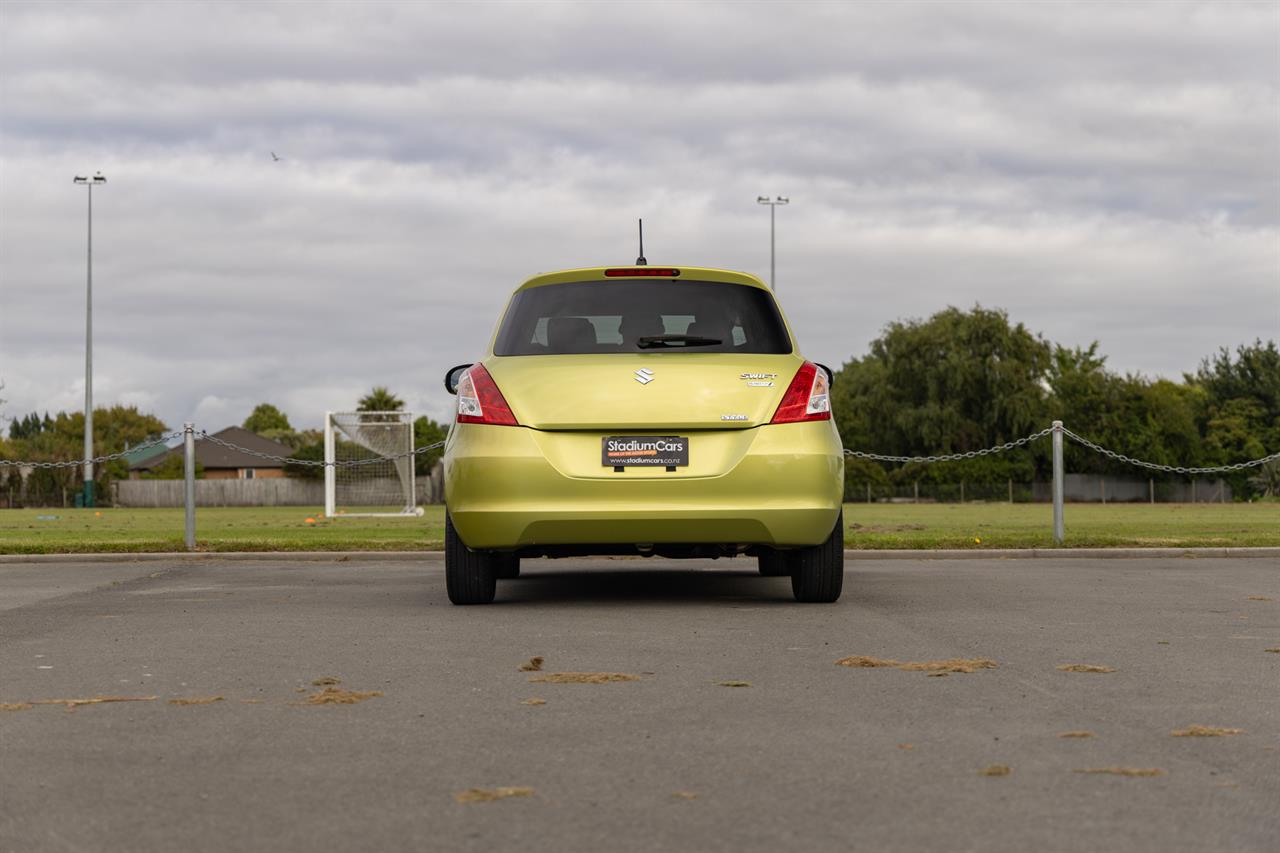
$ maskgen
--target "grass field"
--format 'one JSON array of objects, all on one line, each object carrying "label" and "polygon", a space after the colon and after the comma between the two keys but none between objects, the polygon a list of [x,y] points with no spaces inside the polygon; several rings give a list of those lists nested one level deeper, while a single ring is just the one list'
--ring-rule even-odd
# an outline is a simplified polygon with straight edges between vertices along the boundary
[{"label": "grass field", "polygon": [[[197,514],[197,538],[200,551],[394,550],[441,550],[443,539],[443,507],[432,506],[422,518],[368,518],[324,519],[317,508],[200,508]],[[1129,547],[1280,546],[1280,503],[1251,504],[1067,505],[1066,509],[1066,547]],[[1053,547],[1049,504],[974,504],[849,504],[845,506],[846,546],[860,549]],[[0,510],[0,554],[181,551],[184,547],[182,509],[126,509],[76,510],[47,509],[43,510]]]}]

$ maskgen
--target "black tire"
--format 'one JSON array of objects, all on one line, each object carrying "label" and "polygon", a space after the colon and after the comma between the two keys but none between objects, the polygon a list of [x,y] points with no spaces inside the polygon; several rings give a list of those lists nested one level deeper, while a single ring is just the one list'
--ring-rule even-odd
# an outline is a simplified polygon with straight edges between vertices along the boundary
[{"label": "black tire", "polygon": [[498,579],[517,579],[520,575],[520,559],[516,554],[510,553],[498,553],[494,555],[495,559],[495,577]]},{"label": "black tire", "polygon": [[758,555],[758,568],[760,575],[768,577],[782,577],[791,575],[792,571],[790,558],[794,552],[781,551],[770,548],[761,548]]},{"label": "black tire", "polygon": [[792,585],[794,597],[798,602],[813,603],[831,603],[839,599],[842,589],[844,571],[843,546],[843,520],[841,512],[838,516],[833,530],[826,541],[818,546],[796,549],[793,553]]},{"label": "black tire", "polygon": [[456,605],[490,604],[494,600],[496,591],[496,573],[497,555],[491,552],[477,551],[468,548],[458,535],[449,516],[446,511],[445,550],[446,584],[449,600]]}]

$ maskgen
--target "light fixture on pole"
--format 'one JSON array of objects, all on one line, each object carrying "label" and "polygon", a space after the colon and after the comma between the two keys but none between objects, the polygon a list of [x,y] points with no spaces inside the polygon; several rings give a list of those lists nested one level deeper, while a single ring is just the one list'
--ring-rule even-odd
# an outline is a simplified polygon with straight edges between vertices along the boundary
[{"label": "light fixture on pole", "polygon": [[776,290],[775,235],[776,206],[789,204],[789,197],[777,196],[772,200],[765,196],[758,196],[757,203],[770,206],[771,211],[770,250],[771,261],[770,284],[771,289]]},{"label": "light fixture on pole", "polygon": [[85,380],[84,477],[83,507],[95,507],[93,456],[92,348],[92,190],[95,185],[106,184],[106,178],[98,171],[92,178],[77,176],[72,180],[76,184],[88,187],[87,276],[86,301],[86,357]]}]

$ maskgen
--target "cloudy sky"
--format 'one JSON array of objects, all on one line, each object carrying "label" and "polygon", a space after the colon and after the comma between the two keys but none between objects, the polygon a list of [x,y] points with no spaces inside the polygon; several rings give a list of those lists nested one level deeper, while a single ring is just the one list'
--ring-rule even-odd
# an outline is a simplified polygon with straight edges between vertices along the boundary
[{"label": "cloudy sky", "polygon": [[0,4],[0,371],[6,415],[83,407],[86,192],[70,179],[100,169],[110,182],[94,194],[95,402],[136,404],[176,426],[189,419],[211,431],[242,420],[258,401],[278,404],[298,426],[318,426],[325,409],[347,409],[374,384],[388,385],[416,411],[446,418],[452,402],[440,386],[443,369],[480,355],[510,289],[535,271],[633,261],[635,218],[644,216],[649,262],[717,266],[769,274],[768,215],[757,194],[790,196],[778,216],[778,293],[808,356],[835,366],[861,353],[887,322],[956,306],[997,306],[1051,340],[1071,346],[1099,340],[1112,368],[1175,378],[1219,347],[1280,336],[1280,3],[412,3],[4,3]]}]

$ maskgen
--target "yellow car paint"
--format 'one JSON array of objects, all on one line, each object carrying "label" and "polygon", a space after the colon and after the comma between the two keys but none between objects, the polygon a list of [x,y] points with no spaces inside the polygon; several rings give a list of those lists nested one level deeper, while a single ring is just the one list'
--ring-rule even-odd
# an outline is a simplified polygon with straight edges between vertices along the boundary
[{"label": "yellow car paint", "polygon": [[[841,505],[844,461],[840,439],[832,419],[782,424],[769,423],[790,382],[805,361],[782,314],[792,351],[784,355],[673,350],[569,355],[495,356],[496,330],[483,363],[521,425],[454,424],[449,433],[444,460],[446,506],[461,539],[469,548],[507,550],[549,545],[716,544],[795,547],[821,544],[831,533]],[[601,462],[601,441],[610,435],[678,435],[689,437],[689,465],[670,471],[660,467],[612,469]],[[758,278],[741,272],[680,266],[681,280],[731,283],[768,290]],[[527,280],[516,291],[560,283],[609,280],[601,267],[542,274]],[[652,369],[655,381],[635,382],[636,370]],[[652,279],[657,289],[670,279]]]}]

